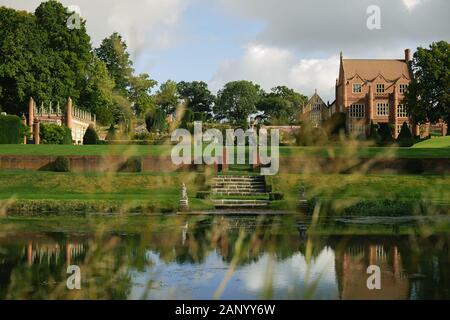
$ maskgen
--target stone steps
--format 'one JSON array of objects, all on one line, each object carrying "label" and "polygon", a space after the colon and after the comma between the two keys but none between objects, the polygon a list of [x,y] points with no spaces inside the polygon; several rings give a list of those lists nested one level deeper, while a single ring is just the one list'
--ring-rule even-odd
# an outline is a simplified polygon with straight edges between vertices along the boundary
[{"label": "stone steps", "polygon": [[216,208],[225,208],[223,207],[232,208],[240,208],[249,207],[253,208],[258,207],[264,207],[268,206],[268,201],[263,200],[259,200],[237,199],[216,199],[218,200],[213,200],[213,203]]}]

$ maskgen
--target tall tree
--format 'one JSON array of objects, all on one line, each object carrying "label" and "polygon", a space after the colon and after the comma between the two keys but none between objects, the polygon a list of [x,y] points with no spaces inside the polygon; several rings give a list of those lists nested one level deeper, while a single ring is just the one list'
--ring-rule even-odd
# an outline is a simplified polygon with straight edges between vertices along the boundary
[{"label": "tall tree", "polygon": [[264,95],[257,107],[258,110],[262,112],[273,120],[277,120],[277,122],[292,123],[296,121],[298,112],[300,111],[302,105],[307,104],[307,97],[285,86],[278,86],[271,89],[271,92]]},{"label": "tall tree", "polygon": [[248,123],[248,117],[257,111],[256,106],[262,96],[262,92],[259,86],[249,81],[241,80],[243,81],[235,81],[227,83],[222,90],[219,91],[217,98],[217,103],[214,108],[215,117],[219,120],[223,120],[225,119],[234,124],[240,125],[245,127]]},{"label": "tall tree", "polygon": [[178,105],[178,100],[179,98],[177,90],[177,83],[171,80],[167,80],[166,82],[162,83],[159,90],[156,94],[156,105],[164,111],[167,115],[174,114]]},{"label": "tall tree", "polygon": [[155,101],[154,96],[151,95],[151,90],[157,85],[157,81],[151,79],[148,74],[140,74],[139,76],[133,77],[131,79],[129,94],[130,99],[132,103],[133,109],[136,116],[143,116],[149,111],[154,109],[156,104]]},{"label": "tall tree", "polygon": [[95,49],[95,53],[99,59],[105,63],[110,74],[115,81],[116,87],[120,94],[126,96],[131,83],[132,75],[134,71],[130,57],[130,55],[127,50],[127,46],[121,35],[117,33],[113,33],[110,37],[104,39],[99,48]]},{"label": "tall tree", "polygon": [[419,47],[414,55],[412,66],[414,77],[407,91],[406,98],[406,105],[415,123],[423,123],[428,122],[435,123],[441,119],[450,124],[450,45],[446,40],[430,44],[429,50]]},{"label": "tall tree", "polygon": [[64,103],[69,95],[77,104],[82,88],[82,84],[86,78],[87,69],[92,57],[90,39],[86,32],[85,21],[81,21],[80,28],[71,30],[66,27],[67,20],[71,14],[63,5],[55,0],[41,3],[34,15],[21,11],[0,7],[0,59],[2,63],[0,67],[0,98],[4,107],[7,112],[19,114],[26,111],[25,105],[31,95],[38,101],[47,102],[51,101]]},{"label": "tall tree", "polygon": [[115,85],[114,81],[110,76],[104,62],[95,57],[94,56],[89,67],[89,71],[84,84],[80,99],[80,104],[86,106],[88,110],[96,114],[98,122],[104,125],[109,125],[114,122],[113,112],[114,102],[114,91]]},{"label": "tall tree", "polygon": [[210,91],[207,84],[205,82],[201,81],[186,82],[182,81],[177,84],[177,88],[179,96],[185,100],[188,108],[194,112],[204,114],[205,118],[207,119],[211,118],[212,112],[212,108],[215,101],[215,97]]}]

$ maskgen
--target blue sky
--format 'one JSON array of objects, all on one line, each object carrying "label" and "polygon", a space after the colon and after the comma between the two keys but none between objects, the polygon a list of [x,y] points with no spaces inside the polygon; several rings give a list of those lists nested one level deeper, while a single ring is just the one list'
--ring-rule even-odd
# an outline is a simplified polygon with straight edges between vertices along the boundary
[{"label": "blue sky", "polygon": [[[132,0],[60,0],[66,6],[77,6],[86,20],[89,34],[95,47],[104,38],[115,32],[119,32],[127,42],[135,64],[136,71],[148,73],[160,83],[168,79],[179,81],[202,80],[208,83],[212,91],[216,93],[228,81],[244,79],[254,81],[267,90],[277,85],[286,85],[306,95],[313,95],[315,88],[325,101],[334,99],[334,85],[338,72],[340,50],[348,58],[404,58],[404,48],[414,49],[420,46],[427,46],[434,41],[450,39],[450,1],[446,0]],[[40,4],[41,0],[0,0],[0,5],[32,11]],[[368,17],[367,8],[373,4],[380,8],[381,29],[369,30],[366,24]]]}]

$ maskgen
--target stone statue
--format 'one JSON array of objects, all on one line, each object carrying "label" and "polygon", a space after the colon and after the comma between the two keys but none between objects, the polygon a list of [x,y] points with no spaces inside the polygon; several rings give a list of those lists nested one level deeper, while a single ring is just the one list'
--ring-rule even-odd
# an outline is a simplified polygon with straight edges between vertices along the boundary
[{"label": "stone statue", "polygon": [[188,198],[186,185],[183,183],[182,187],[181,198],[179,202],[179,210],[183,212],[188,211],[189,205],[189,203]]},{"label": "stone statue", "polygon": [[188,200],[187,189],[185,185],[185,183],[183,183],[182,188],[182,200]]},{"label": "stone statue", "polygon": [[306,189],[304,185],[302,184],[300,187],[300,195],[301,199],[305,199],[306,195]]}]

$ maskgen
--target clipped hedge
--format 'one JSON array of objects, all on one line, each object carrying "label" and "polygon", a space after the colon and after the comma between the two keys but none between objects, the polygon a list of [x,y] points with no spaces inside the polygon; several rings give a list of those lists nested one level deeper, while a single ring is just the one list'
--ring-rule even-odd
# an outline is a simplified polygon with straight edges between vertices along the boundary
[{"label": "clipped hedge", "polygon": [[23,139],[23,130],[21,120],[18,116],[12,115],[0,115],[0,144],[20,144]]},{"label": "clipped hedge", "polygon": [[64,126],[60,126],[56,124],[50,124],[40,123],[40,136],[41,144],[48,144],[67,145],[72,144],[72,134],[70,129]]}]

